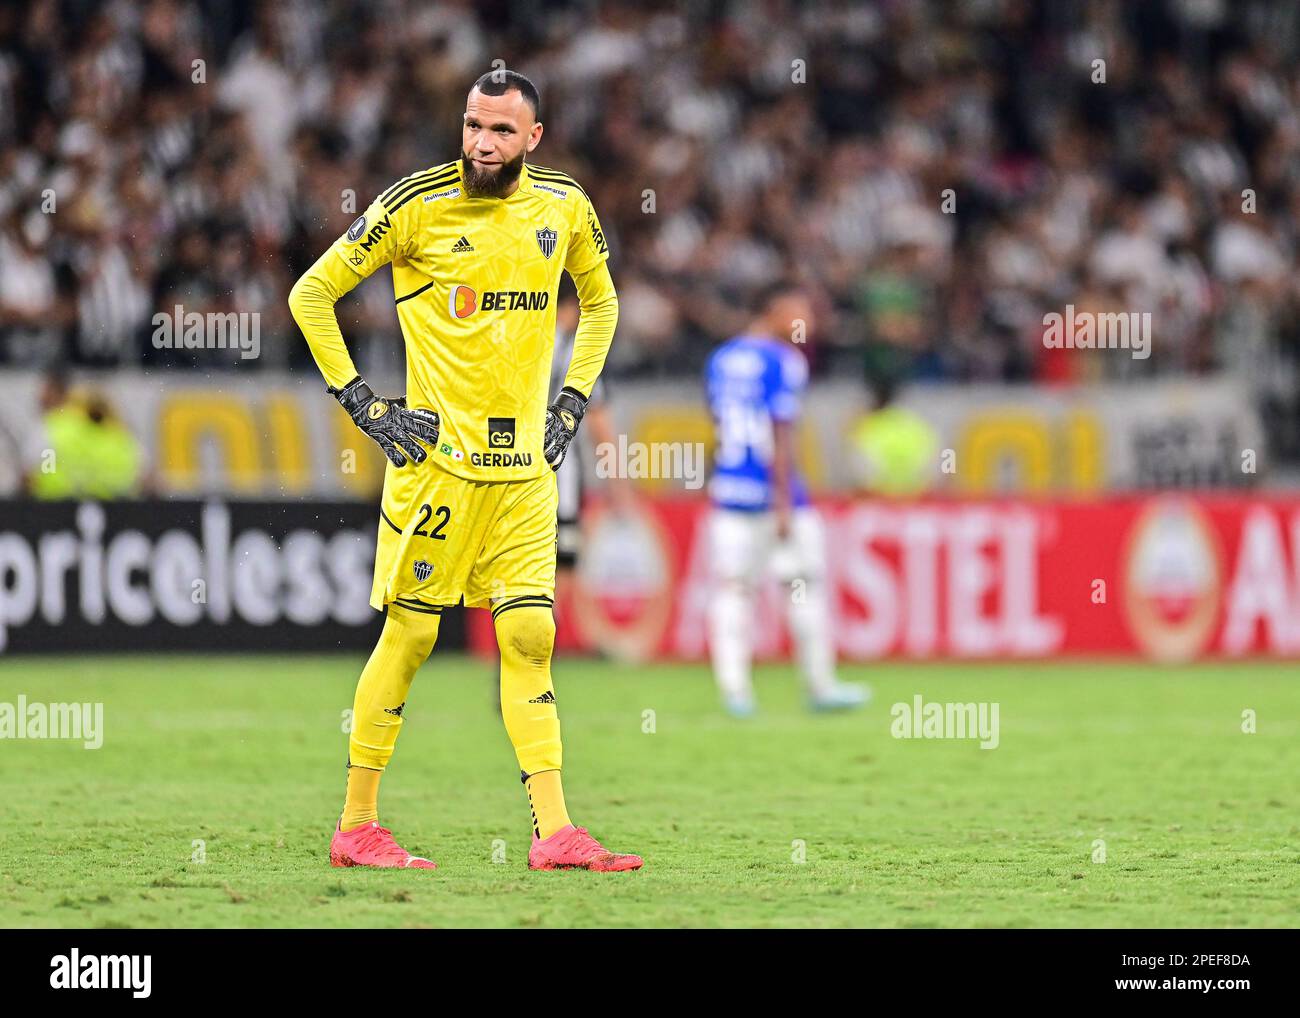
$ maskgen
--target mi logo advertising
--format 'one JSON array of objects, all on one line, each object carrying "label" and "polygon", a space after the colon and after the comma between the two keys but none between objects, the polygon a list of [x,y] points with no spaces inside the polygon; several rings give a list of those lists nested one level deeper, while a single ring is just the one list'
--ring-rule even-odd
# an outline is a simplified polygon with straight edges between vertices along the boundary
[{"label": "mi logo advertising", "polygon": [[386,215],[367,232],[367,217],[363,214],[351,225],[346,234],[346,239],[351,243],[355,244],[360,241],[359,248],[349,256],[349,261],[354,265],[360,266],[364,261],[364,255],[390,231],[391,225],[390,217]]},{"label": "mi logo advertising", "polygon": [[390,216],[386,215],[366,233],[367,221],[366,215],[361,215],[349,228],[346,235],[349,242],[355,243],[365,235],[365,239],[360,242],[361,250],[368,252],[391,228]]},{"label": "mi logo advertising", "polygon": [[448,308],[450,316],[456,319],[466,319],[478,311],[541,311],[549,307],[549,291],[484,291],[481,295],[465,284],[453,284],[449,289]]},{"label": "mi logo advertising", "polygon": [[593,244],[598,254],[606,254],[608,251],[608,246],[602,230],[591,209],[588,208],[587,216]]}]

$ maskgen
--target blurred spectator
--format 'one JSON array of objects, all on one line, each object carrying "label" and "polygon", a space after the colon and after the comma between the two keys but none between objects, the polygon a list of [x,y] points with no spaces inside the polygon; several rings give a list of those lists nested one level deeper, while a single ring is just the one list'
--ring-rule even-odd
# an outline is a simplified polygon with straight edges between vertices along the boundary
[{"label": "blurred spectator", "polygon": [[66,376],[56,372],[46,376],[41,393],[41,403],[44,447],[39,451],[38,462],[29,477],[29,489],[35,497],[45,499],[93,498],[108,499],[132,497],[140,494],[142,475],[142,453],[138,442],[129,429],[114,417],[105,398],[92,392],[83,402],[72,398]]},{"label": "blurred spectator", "polygon": [[859,482],[862,490],[875,495],[900,498],[913,497],[924,494],[935,486],[939,438],[934,428],[922,416],[895,403],[896,387],[887,377],[879,377],[872,384],[875,406],[857,422],[852,435],[853,455],[859,466]]}]

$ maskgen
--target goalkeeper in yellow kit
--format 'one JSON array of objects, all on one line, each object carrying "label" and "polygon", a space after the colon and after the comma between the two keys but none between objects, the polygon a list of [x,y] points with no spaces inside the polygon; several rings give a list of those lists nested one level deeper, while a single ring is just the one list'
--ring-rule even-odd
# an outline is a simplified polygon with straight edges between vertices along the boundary
[{"label": "goalkeeper in yellow kit", "polygon": [[[396,742],[412,677],[434,646],[444,606],[491,607],[500,654],[502,712],[532,808],[531,869],[636,870],[640,857],[611,853],[568,818],[561,785],[562,747],[551,671],[558,467],[579,425],[614,333],[618,313],[605,238],[586,192],[566,174],[525,163],[542,138],[538,91],[526,77],[504,69],[480,77],[467,97],[460,160],[413,174],[384,191],[293,287],[289,304],[334,397],[387,454],[371,605],[387,612],[384,628],[356,689],[345,805],[329,847],[332,865],[435,868],[431,861],[408,854],[378,822],[378,785]],[[406,346],[406,395],[400,399],[377,396],[359,376],[345,347],[333,309],[336,301],[384,263],[391,263],[397,311]],[[582,312],[565,385],[551,406],[546,405],[561,271],[573,278]]]}]

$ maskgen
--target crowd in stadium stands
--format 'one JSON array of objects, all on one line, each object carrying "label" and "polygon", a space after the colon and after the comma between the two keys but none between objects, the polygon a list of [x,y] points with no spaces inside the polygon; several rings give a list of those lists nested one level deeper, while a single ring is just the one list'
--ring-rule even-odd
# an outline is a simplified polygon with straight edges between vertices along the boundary
[{"label": "crowd in stadium stands", "polygon": [[[456,157],[465,88],[499,58],[541,86],[546,134],[535,160],[575,175],[593,198],[612,248],[622,316],[609,367],[615,375],[697,371],[713,342],[744,326],[748,296],[774,277],[794,274],[815,286],[827,312],[812,346],[815,371],[914,379],[1060,381],[1233,371],[1251,383],[1276,427],[1295,429],[1300,302],[1300,8],[1287,0],[880,2],[710,2],[661,9],[634,3],[402,2],[144,0],[138,3],[38,0],[0,7],[0,364],[20,366],[152,364],[254,370],[310,363],[284,303],[291,282],[383,188],[411,171]],[[1043,315],[1075,309],[1153,312],[1153,355],[1147,360],[1044,348]],[[174,310],[261,312],[261,356],[154,349],[152,317]],[[339,310],[363,371],[401,363],[390,289],[378,284],[358,289]]]}]

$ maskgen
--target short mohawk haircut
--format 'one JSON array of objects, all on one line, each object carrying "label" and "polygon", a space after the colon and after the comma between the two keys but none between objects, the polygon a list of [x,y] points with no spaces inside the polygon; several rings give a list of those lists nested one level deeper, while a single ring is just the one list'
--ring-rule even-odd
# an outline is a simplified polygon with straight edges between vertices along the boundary
[{"label": "short mohawk haircut", "polygon": [[484,74],[476,80],[471,89],[477,88],[483,95],[500,96],[517,89],[533,110],[535,120],[540,122],[540,94],[534,83],[524,75],[508,69],[498,69]]}]

